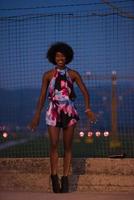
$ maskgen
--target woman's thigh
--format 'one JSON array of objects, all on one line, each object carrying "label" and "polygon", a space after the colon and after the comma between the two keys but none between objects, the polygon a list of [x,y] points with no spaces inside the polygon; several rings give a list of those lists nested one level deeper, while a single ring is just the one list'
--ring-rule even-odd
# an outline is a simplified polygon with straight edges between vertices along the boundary
[{"label": "woman's thigh", "polygon": [[59,127],[49,126],[48,127],[48,131],[50,140],[50,144],[55,146],[56,145],[57,147],[59,140],[60,128]]}]

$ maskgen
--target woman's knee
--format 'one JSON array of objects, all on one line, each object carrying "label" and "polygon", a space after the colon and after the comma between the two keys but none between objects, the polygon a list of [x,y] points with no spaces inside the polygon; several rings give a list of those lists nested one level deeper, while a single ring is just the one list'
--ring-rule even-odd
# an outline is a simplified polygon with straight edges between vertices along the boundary
[{"label": "woman's knee", "polygon": [[57,151],[58,149],[58,144],[56,143],[51,143],[50,147],[51,151]]},{"label": "woman's knee", "polygon": [[69,153],[72,151],[72,145],[64,145],[64,152]]}]

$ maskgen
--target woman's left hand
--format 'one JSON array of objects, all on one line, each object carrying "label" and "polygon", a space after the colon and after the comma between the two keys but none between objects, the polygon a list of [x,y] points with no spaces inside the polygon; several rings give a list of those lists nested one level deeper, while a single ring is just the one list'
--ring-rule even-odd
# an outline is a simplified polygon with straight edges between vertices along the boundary
[{"label": "woman's left hand", "polygon": [[86,114],[91,123],[96,123],[96,116],[94,112],[90,111],[86,112]]}]

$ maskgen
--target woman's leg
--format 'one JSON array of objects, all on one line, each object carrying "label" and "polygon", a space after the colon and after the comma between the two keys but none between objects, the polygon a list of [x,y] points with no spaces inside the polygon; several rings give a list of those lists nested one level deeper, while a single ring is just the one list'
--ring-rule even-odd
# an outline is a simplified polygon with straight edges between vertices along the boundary
[{"label": "woman's leg", "polygon": [[64,156],[63,171],[63,176],[68,176],[70,167],[70,165],[72,157],[72,144],[74,133],[74,131],[75,125],[71,126],[68,127],[63,129],[63,135],[64,151]]},{"label": "woman's leg", "polygon": [[71,161],[72,157],[72,143],[74,132],[74,127],[76,126],[69,126],[71,127],[64,128],[63,131],[63,135],[64,151],[64,155],[63,170],[63,175],[61,179],[61,193],[65,193],[69,192],[69,186],[68,177],[70,166]]},{"label": "woman's leg", "polygon": [[58,150],[59,138],[60,128],[58,127],[48,126],[48,130],[50,141],[50,157],[51,171],[51,175],[55,175],[57,174],[58,166]]}]

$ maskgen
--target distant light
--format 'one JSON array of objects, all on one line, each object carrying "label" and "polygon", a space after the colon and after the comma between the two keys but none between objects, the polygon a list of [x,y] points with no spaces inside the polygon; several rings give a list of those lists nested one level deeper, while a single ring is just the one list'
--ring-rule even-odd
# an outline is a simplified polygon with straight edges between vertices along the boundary
[{"label": "distant light", "polygon": [[105,131],[104,134],[105,137],[108,137],[109,136],[109,132],[107,131]]},{"label": "distant light", "polygon": [[3,137],[6,138],[8,137],[8,133],[7,132],[3,132]]},{"label": "distant light", "polygon": [[122,101],[123,99],[123,97],[121,96],[119,96],[119,100]]},{"label": "distant light", "polygon": [[104,96],[102,97],[103,101],[106,101],[108,99],[106,98],[108,97]]},{"label": "distant light", "polygon": [[92,137],[93,136],[93,132],[91,131],[88,132],[88,137]]},{"label": "distant light", "polygon": [[96,134],[95,132],[96,137],[98,137],[102,134],[101,133],[100,131],[96,131]]},{"label": "distant light", "polygon": [[112,74],[115,75],[118,73],[116,71],[112,71]]},{"label": "distant light", "polygon": [[92,72],[88,71],[87,70],[86,75],[91,75],[91,73]]},{"label": "distant light", "polygon": [[82,131],[79,133],[80,137],[83,137],[84,136],[84,132]]},{"label": "distant light", "polygon": [[101,115],[105,112],[103,111],[102,111],[97,112]]}]

